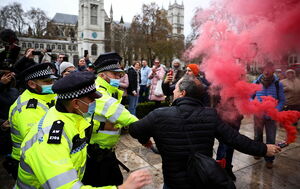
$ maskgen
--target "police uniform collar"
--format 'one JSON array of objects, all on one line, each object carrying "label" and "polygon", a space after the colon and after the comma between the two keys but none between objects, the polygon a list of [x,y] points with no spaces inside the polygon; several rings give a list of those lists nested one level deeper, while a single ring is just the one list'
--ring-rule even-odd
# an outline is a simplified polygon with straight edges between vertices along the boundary
[{"label": "police uniform collar", "polygon": [[31,92],[27,89],[22,93],[25,95],[27,95],[31,97],[29,98],[34,98],[38,100],[41,100],[47,103],[48,103],[55,99],[56,95],[57,94],[39,94]]},{"label": "police uniform collar", "polygon": [[[61,112],[56,109],[56,107],[53,107],[49,109],[49,112],[52,112],[56,114],[57,116],[58,114],[57,119],[61,119],[63,121],[67,121],[67,120],[69,121],[65,124],[70,123],[68,122],[77,123],[72,125],[72,127],[73,127],[79,131],[84,133],[84,129],[88,128],[90,125],[90,123],[83,118],[83,116],[78,114],[65,112]],[[69,126],[71,125],[66,125]]]}]

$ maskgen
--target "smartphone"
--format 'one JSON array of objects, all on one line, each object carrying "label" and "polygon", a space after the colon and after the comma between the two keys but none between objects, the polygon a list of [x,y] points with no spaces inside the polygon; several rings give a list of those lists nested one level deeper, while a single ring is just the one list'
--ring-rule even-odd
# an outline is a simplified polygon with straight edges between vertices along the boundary
[{"label": "smartphone", "polygon": [[288,145],[289,144],[285,142],[281,142],[281,143],[276,144],[281,148],[287,147]]},{"label": "smartphone", "polygon": [[42,54],[41,51],[32,51],[32,55],[41,55]]},{"label": "smartphone", "polygon": [[169,70],[169,75],[172,76],[173,76],[173,70],[171,70],[173,69]]},{"label": "smartphone", "polygon": [[84,50],[84,56],[85,58],[88,54],[88,50]]}]

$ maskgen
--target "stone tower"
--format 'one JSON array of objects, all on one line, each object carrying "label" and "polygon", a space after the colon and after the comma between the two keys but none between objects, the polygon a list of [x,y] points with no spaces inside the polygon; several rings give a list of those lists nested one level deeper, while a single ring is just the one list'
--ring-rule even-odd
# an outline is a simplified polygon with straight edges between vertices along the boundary
[{"label": "stone tower", "polygon": [[79,58],[84,57],[84,50],[88,50],[89,55],[92,62],[96,60],[99,55],[104,52],[104,47],[105,19],[104,4],[104,0],[80,0],[79,3],[78,29],[78,44]]},{"label": "stone tower", "polygon": [[181,5],[177,3],[177,1],[175,0],[174,4],[169,4],[168,12],[167,19],[168,17],[168,21],[172,26],[172,33],[173,37],[184,37],[184,9],[183,0],[181,4]]}]

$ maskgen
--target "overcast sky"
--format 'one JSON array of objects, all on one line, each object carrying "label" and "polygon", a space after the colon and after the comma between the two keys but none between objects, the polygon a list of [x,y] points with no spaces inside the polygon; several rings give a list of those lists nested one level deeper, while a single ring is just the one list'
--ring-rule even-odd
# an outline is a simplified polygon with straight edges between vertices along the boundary
[{"label": "overcast sky", "polygon": [[[23,9],[26,11],[30,9],[31,7],[40,8],[45,11],[47,15],[51,18],[57,13],[64,13],[69,14],[78,15],[78,0],[0,0],[1,2],[0,6],[4,6],[10,4],[14,2],[18,2],[22,4]],[[125,22],[131,22],[134,15],[141,13],[141,8],[143,3],[148,4],[152,2],[157,3],[161,7],[162,5],[165,9],[168,8],[169,2],[174,3],[176,0],[104,0],[104,7],[109,16],[110,8],[112,4],[114,15],[114,20],[119,20],[122,15]],[[191,32],[190,26],[191,18],[193,17],[194,13],[196,7],[200,7],[205,8],[209,6],[210,0],[177,0],[177,3],[181,4],[183,1],[185,8],[185,13],[184,17],[185,21],[185,37]]]}]

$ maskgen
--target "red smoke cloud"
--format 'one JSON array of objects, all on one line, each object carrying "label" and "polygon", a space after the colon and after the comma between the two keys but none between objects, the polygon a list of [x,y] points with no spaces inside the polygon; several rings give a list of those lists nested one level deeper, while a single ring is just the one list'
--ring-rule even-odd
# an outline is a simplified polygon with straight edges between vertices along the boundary
[{"label": "red smoke cloud", "polygon": [[255,0],[248,1],[242,0],[216,0],[209,10],[199,11],[195,18],[197,19],[195,23],[201,23],[199,30],[199,36],[195,41],[193,46],[187,53],[190,58],[194,58],[204,54],[205,56],[201,69],[205,71],[207,78],[213,85],[221,88],[220,93],[223,101],[234,98],[234,104],[240,113],[246,115],[262,115],[266,114],[279,123],[287,130],[287,143],[295,142],[296,134],[296,128],[290,125],[300,119],[300,112],[294,111],[288,111],[278,112],[276,108],[277,101],[271,97],[265,97],[262,102],[255,100],[251,101],[249,100],[255,91],[260,90],[262,86],[246,82],[246,64],[250,64],[254,62],[262,63],[268,60],[276,62],[280,62],[283,56],[293,52],[300,52],[300,0],[294,0]]}]

